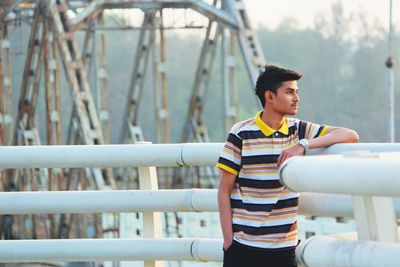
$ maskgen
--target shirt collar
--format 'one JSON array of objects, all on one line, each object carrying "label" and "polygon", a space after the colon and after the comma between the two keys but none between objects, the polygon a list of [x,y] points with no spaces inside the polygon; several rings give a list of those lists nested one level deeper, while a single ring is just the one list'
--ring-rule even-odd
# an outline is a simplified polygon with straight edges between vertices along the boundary
[{"label": "shirt collar", "polygon": [[255,117],[255,121],[257,125],[260,129],[264,135],[269,136],[275,133],[275,132],[279,132],[285,135],[288,135],[288,126],[286,117],[282,125],[279,130],[275,130],[269,126],[261,119],[261,115],[263,111],[259,111],[256,115]]}]

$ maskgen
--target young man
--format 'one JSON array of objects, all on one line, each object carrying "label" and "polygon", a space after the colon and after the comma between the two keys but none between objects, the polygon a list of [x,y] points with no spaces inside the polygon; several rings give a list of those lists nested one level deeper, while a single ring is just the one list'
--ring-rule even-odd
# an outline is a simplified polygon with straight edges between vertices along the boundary
[{"label": "young man", "polygon": [[285,160],[293,156],[302,156],[310,149],[326,147],[336,143],[350,143],[358,141],[358,136],[356,132],[350,129],[320,125],[285,116],[297,114],[299,102],[297,81],[303,76],[299,73],[274,66],[267,65],[264,72],[258,78],[256,86],[256,94],[260,99],[263,109],[253,118],[237,123],[229,133],[217,165],[221,171],[218,199],[221,225],[224,241],[224,267],[296,267],[295,254],[295,248],[298,242],[296,217],[298,208],[298,194],[290,191],[279,183],[279,168]]}]

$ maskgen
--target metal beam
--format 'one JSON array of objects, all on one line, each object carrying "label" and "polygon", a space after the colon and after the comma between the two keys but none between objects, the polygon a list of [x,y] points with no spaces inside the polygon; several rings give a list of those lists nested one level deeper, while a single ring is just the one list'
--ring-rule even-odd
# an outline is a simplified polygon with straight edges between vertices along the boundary
[{"label": "metal beam", "polygon": [[142,190],[95,191],[75,191],[31,192],[8,192],[0,193],[0,214],[27,214],[68,213],[102,213],[125,212],[149,212],[168,211],[191,212],[218,212],[217,199],[217,191],[208,189],[172,190]]},{"label": "metal beam", "polygon": [[[186,142],[193,141],[202,143],[206,142],[210,142],[207,126],[205,122],[203,110],[204,106],[204,100],[208,87],[211,76],[211,72],[214,62],[216,52],[217,44],[221,34],[222,28],[217,22],[210,19],[201,51],[198,65],[196,70],[195,79],[193,86],[190,103],[188,108],[186,120],[182,132],[182,142]],[[205,181],[204,186],[209,187],[215,186],[216,178],[218,174],[214,168],[206,167],[197,169],[197,186],[201,186],[203,180]],[[217,5],[218,0],[214,0],[214,5]]]},{"label": "metal beam", "polygon": [[[220,152],[223,148],[224,143],[181,143],[179,144],[152,144],[130,145],[102,145],[48,146],[34,146],[30,147],[18,146],[8,146],[0,147],[0,168],[4,169],[15,168],[53,168],[57,167],[64,168],[76,168],[92,166],[97,167],[111,166],[115,167],[138,166],[177,167],[175,166],[213,166],[217,162]],[[334,145],[332,147],[338,146],[336,152],[362,149],[374,148],[376,152],[395,151],[400,152],[400,144],[373,144],[366,143],[362,144],[356,144]],[[306,157],[312,160],[317,157]]]},{"label": "metal beam", "polygon": [[[14,145],[37,146],[41,145],[38,131],[35,122],[35,114],[37,105],[37,101],[39,93],[39,87],[43,62],[43,57],[45,34],[43,23],[43,6],[41,1],[37,1],[34,13],[34,18],[32,26],[24,69],[23,79],[21,86],[16,125],[14,132]],[[28,190],[48,190],[48,170],[43,168],[36,168],[31,170],[27,169],[11,172],[9,186],[11,188],[12,184],[16,184],[16,189],[21,191]],[[16,219],[21,221],[18,226],[23,230],[18,232],[23,239],[28,237],[37,238],[37,231],[38,219],[35,215],[30,218],[25,216]],[[31,229],[26,226],[32,223]]]},{"label": "metal beam", "polygon": [[281,170],[281,183],[291,190],[298,192],[308,192],[331,193],[356,195],[371,196],[381,196],[396,197],[400,196],[400,158],[400,152],[395,153],[389,153],[373,154],[369,157],[344,157],[340,155],[332,156],[296,157],[287,160]]},{"label": "metal beam", "polygon": [[222,30],[221,39],[221,57],[223,73],[222,77],[223,83],[224,108],[225,122],[225,132],[229,132],[232,127],[238,120],[238,115],[239,105],[237,88],[236,75],[236,61],[235,57],[236,55],[237,35],[228,29],[226,28]]},{"label": "metal beam", "polygon": [[155,32],[156,36],[155,40],[155,44],[153,47],[153,72],[155,84],[154,88],[154,92],[156,100],[156,110],[157,132],[157,141],[160,143],[170,143],[170,130],[168,104],[169,100],[168,89],[168,80],[166,66],[167,62],[166,47],[166,40],[164,35],[163,22],[163,12],[164,11],[160,10],[156,18],[159,23],[158,28]]},{"label": "metal beam", "polygon": [[190,104],[188,108],[186,121],[182,132],[183,134],[182,141],[187,142],[194,139],[197,142],[209,142],[209,138],[207,128],[204,121],[203,107],[204,105],[204,99],[208,86],[210,78],[211,69],[213,65],[216,51],[217,43],[220,36],[221,28],[216,22],[210,20],[206,33],[201,52],[198,65],[196,71],[191,97]]},{"label": "metal beam", "polygon": [[4,22],[2,26],[3,39],[1,45],[3,61],[2,63],[3,67],[3,74],[4,96],[3,103],[5,102],[6,106],[4,110],[5,112],[3,116],[1,124],[6,127],[6,132],[7,138],[3,140],[3,145],[9,145],[13,143],[13,133],[14,129],[13,114],[13,109],[12,86],[12,72],[11,49],[11,45],[8,26],[8,22]]},{"label": "metal beam", "polygon": [[84,10],[78,13],[76,17],[71,20],[74,29],[78,29],[82,25],[84,21],[96,15],[94,14],[101,9],[119,9],[136,8],[144,10],[160,10],[166,8],[171,8],[192,9],[207,17],[211,20],[215,20],[224,24],[236,30],[238,29],[238,24],[236,19],[232,15],[225,11],[217,8],[203,1],[196,0],[184,1],[124,1],[96,0],[98,1],[93,1],[86,6]]},{"label": "metal beam", "polygon": [[[4,48],[0,47],[0,145],[2,146],[7,144],[7,129],[5,121],[6,115],[6,100],[7,98],[5,92],[5,86],[3,80],[4,82],[5,74],[3,60],[3,49]],[[0,19],[0,45],[3,44],[3,32],[4,24],[2,24]]]},{"label": "metal beam", "polygon": [[52,0],[47,5],[54,24],[54,29],[61,53],[62,59],[67,77],[70,84],[75,106],[76,112],[79,119],[82,141],[87,144],[99,144],[103,143],[103,137],[101,131],[101,125],[99,121],[89,85],[86,72],[83,66],[80,51],[71,28],[66,12],[68,11],[65,1],[59,1]]},{"label": "metal beam", "polygon": [[[102,27],[97,27],[93,28],[93,30],[106,31],[139,31],[144,28],[140,26],[119,26],[121,27],[115,26],[106,26]],[[190,29],[204,29],[208,27],[199,24],[198,26],[194,25],[178,26],[164,26],[163,29],[164,31],[167,30]],[[159,28],[155,27],[150,26],[152,27],[143,27],[147,30],[156,30]],[[85,31],[89,29],[89,27],[83,27],[79,29]]]},{"label": "metal beam", "polygon": [[315,267],[368,267],[399,266],[400,260],[400,246],[399,244],[359,241],[355,241],[323,236],[319,236],[308,239],[300,244],[296,251],[297,260],[300,266]]},{"label": "metal beam", "polygon": [[25,0],[5,0],[3,5],[5,6],[1,7],[0,8],[0,20],[5,19],[6,16],[15,9],[18,5],[19,4]]},{"label": "metal beam", "polygon": [[400,171],[400,152],[396,153],[387,153],[375,154],[367,153],[342,156],[341,155],[333,156],[295,157],[286,161],[281,169],[281,183],[291,190],[299,192],[313,192],[347,194],[352,195],[354,214],[356,220],[359,240],[370,240],[386,242],[397,242],[399,241],[394,203],[391,197],[400,196],[400,189],[399,191],[400,180],[398,174]]},{"label": "metal beam", "polygon": [[397,222],[393,198],[385,197],[355,196],[352,196],[353,209],[354,216],[357,226],[358,239],[366,241],[368,240],[386,242],[399,242],[399,235],[397,229]]},{"label": "metal beam", "polygon": [[264,55],[255,32],[252,27],[248,16],[245,7],[243,0],[222,0],[227,9],[229,13],[236,17],[238,24],[239,29],[237,33],[240,47],[241,48],[245,63],[250,79],[252,87],[251,88],[255,88],[256,79],[263,70],[264,72],[264,66],[266,62]]},{"label": "metal beam", "polygon": [[0,147],[0,168],[39,168],[44,167],[53,168],[57,167],[62,168],[107,167],[125,167],[130,166],[134,167],[145,166],[171,167],[175,166],[206,166],[214,165],[217,160],[223,144],[189,144],[151,144],[129,145],[98,145],[34,146],[30,147],[18,146],[12,146]]},{"label": "metal beam", "polygon": [[[51,0],[46,2],[48,10],[54,26],[54,31],[59,48],[66,75],[71,89],[73,100],[73,115],[71,122],[76,122],[79,130],[79,136],[75,136],[75,141],[79,140],[84,144],[95,145],[104,143],[101,124],[92,95],[85,69],[84,69],[79,47],[75,38],[73,30],[67,14],[68,8],[66,0]],[[98,190],[111,189],[115,189],[116,187],[114,178],[110,169],[85,168],[87,183],[82,186]],[[68,236],[69,227],[72,221],[72,217],[63,215],[60,220],[61,224],[59,233],[63,236]],[[79,173],[75,173],[71,169],[69,175],[75,178],[72,183],[68,181],[67,189],[77,189],[79,182],[78,176],[84,176],[83,172]],[[95,228],[96,236],[99,237],[103,236],[102,221],[98,215],[93,216]],[[118,230],[117,228],[113,227],[113,231]],[[69,133],[69,138],[73,135]]]},{"label": "metal beam", "polygon": [[154,26],[155,12],[151,11],[152,12],[146,12],[143,22],[143,27],[140,32],[136,49],[133,68],[131,76],[131,79],[128,91],[128,96],[123,117],[122,128],[119,141],[121,143],[135,143],[139,141],[143,141],[143,134],[139,122],[138,114],[140,106],[148,63],[150,55],[155,39],[154,31],[146,29],[144,28],[148,26]]},{"label": "metal beam", "polygon": [[[96,106],[98,110],[100,121],[102,125],[103,134],[105,143],[110,143],[110,129],[109,106],[109,88],[107,64],[106,47],[106,37],[104,32],[94,30],[93,34],[95,61],[95,75],[96,87],[95,85],[96,92],[95,94]],[[101,10],[94,19],[95,29],[97,25],[101,26],[104,25],[103,11]]]},{"label": "metal beam", "polygon": [[100,261],[134,261],[159,260],[169,260],[180,261],[184,260],[197,261],[222,261],[222,240],[216,239],[182,238],[155,239],[145,238],[141,238],[127,239],[91,239],[47,240],[14,240],[0,241],[0,262],[4,263],[19,262],[56,262],[65,261],[69,262]]},{"label": "metal beam", "polygon": [[[217,189],[184,189],[162,190],[142,190],[96,191],[80,191],[6,192],[0,193],[0,214],[36,214],[79,213],[103,213],[126,212],[166,212],[170,211],[183,212],[218,212],[217,193]],[[299,215],[327,217],[353,217],[352,196],[330,194],[310,193],[301,193],[299,199]],[[400,198],[394,198],[396,214],[400,219]]]},{"label": "metal beam", "polygon": [[207,3],[201,0],[190,0],[193,4],[192,8],[210,19],[210,20],[217,21],[233,29],[234,30],[238,30],[239,26],[237,19],[230,13],[226,12],[225,10],[219,9],[214,6]]},{"label": "metal beam", "polygon": [[307,152],[307,156],[320,155],[333,155],[338,154],[349,155],[349,156],[358,154],[362,155],[369,152],[371,153],[390,152],[400,152],[400,143],[367,143],[345,144],[337,144],[324,148],[316,149],[312,149]]},{"label": "metal beam", "polygon": [[61,117],[61,109],[59,68],[60,64],[59,59],[59,55],[55,38],[53,33],[51,21],[46,17],[44,24],[46,36],[44,41],[44,69],[46,105],[47,136],[47,145],[62,145]]},{"label": "metal beam", "polygon": [[150,10],[158,10],[164,8],[183,9],[190,8],[194,5],[192,1],[187,1],[183,0],[179,1],[162,0],[154,1],[142,1],[122,0],[106,0],[103,4],[103,9],[115,9],[136,8],[141,9],[149,11]]},{"label": "metal beam", "polygon": [[[101,125],[93,99],[86,72],[83,66],[82,60],[79,48],[75,39],[68,17],[66,13],[68,9],[65,1],[57,1],[53,0],[48,2],[47,6],[53,21],[55,34],[60,49],[62,60],[71,89],[74,102],[74,116],[72,120],[78,121],[79,135],[82,143],[87,144],[103,144],[104,142]],[[98,169],[87,170],[88,176],[92,176],[94,180],[96,188],[101,190],[106,184],[115,189],[115,181],[111,175],[105,175]],[[111,173],[107,170],[107,174]]]},{"label": "metal beam", "polygon": [[[44,27],[45,37],[43,41],[44,46],[43,47],[44,51],[43,55],[44,67],[45,93],[46,107],[46,121],[47,145],[62,145],[61,112],[60,86],[59,73],[59,58],[56,40],[55,39],[53,33],[51,20],[49,18],[47,13],[44,20]],[[48,169],[48,186],[47,190],[65,190],[64,183],[63,170],[59,168],[52,169]],[[50,228],[50,237],[54,240],[57,236],[57,225],[56,218],[53,214],[49,214]]]},{"label": "metal beam", "polygon": [[18,107],[18,115],[16,121],[16,126],[14,130],[14,145],[18,144],[25,131],[31,130],[35,128],[34,121],[38,95],[42,64],[43,60],[42,56],[43,48],[43,32],[44,32],[42,20],[43,20],[43,12],[38,1],[38,5],[35,9],[34,18],[32,26],[24,69],[23,79],[21,85]]},{"label": "metal beam", "polygon": [[98,13],[102,11],[102,6],[104,2],[104,0],[94,0],[87,5],[84,10],[80,11],[72,20],[71,18],[71,25],[74,31],[75,31],[81,27],[85,21],[91,19],[97,15]]}]

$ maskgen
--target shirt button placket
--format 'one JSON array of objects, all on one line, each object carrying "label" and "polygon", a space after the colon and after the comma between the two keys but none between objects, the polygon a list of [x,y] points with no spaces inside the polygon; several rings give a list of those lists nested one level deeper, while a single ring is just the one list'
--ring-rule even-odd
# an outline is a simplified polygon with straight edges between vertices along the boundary
[{"label": "shirt button placket", "polygon": [[[280,154],[281,150],[280,146],[277,145],[277,140],[273,140],[274,146],[274,148],[273,149],[275,154]],[[280,133],[276,132],[273,135],[273,139],[278,138],[279,134]]]}]

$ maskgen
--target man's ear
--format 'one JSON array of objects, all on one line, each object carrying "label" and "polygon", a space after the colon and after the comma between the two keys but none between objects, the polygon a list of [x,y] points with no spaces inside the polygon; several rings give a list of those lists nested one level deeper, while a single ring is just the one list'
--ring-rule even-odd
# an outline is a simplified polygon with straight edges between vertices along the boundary
[{"label": "man's ear", "polygon": [[264,95],[266,103],[271,103],[269,102],[273,101],[274,95],[271,91],[267,90],[266,90]]}]

